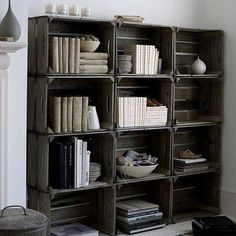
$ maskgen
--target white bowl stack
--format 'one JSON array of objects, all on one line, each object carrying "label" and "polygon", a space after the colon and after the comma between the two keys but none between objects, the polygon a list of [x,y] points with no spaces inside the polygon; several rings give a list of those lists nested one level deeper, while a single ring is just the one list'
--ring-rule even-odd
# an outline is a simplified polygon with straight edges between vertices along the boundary
[{"label": "white bowl stack", "polygon": [[119,73],[130,73],[132,70],[132,56],[130,55],[118,55],[118,63]]},{"label": "white bowl stack", "polygon": [[101,165],[98,163],[94,162],[90,162],[90,166],[89,177],[89,182],[92,183],[90,182],[94,182],[98,179],[97,178],[101,176]]}]

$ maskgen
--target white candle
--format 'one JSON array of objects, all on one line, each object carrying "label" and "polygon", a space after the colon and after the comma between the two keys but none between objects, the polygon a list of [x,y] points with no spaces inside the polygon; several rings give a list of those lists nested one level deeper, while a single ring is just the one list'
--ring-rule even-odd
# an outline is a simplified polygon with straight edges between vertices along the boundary
[{"label": "white candle", "polygon": [[81,14],[80,11],[80,7],[77,5],[73,5],[69,7],[69,15],[74,16],[78,16],[79,18]]},{"label": "white candle", "polygon": [[48,14],[56,14],[56,4],[54,3],[49,3],[45,5],[45,13]]},{"label": "white candle", "polygon": [[57,6],[57,14],[63,15],[67,15],[67,6],[64,2],[64,4],[61,4]]},{"label": "white candle", "polygon": [[83,8],[82,9],[82,14],[81,12],[83,18],[84,17],[90,18],[91,16],[91,6],[87,6]]}]

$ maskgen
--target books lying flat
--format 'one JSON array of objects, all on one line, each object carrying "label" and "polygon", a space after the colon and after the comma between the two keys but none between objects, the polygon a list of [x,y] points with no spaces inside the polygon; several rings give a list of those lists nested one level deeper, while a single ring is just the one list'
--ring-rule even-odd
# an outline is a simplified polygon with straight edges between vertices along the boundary
[{"label": "books lying flat", "polygon": [[131,225],[132,224],[143,223],[148,222],[152,220],[158,220],[162,219],[163,213],[161,212],[157,212],[159,213],[152,213],[138,216],[128,217],[127,217],[117,214],[116,219],[121,222]]},{"label": "books lying flat", "polygon": [[123,230],[124,230],[125,233],[132,234],[143,232],[155,229],[161,228],[165,226],[165,224],[159,224],[155,225],[147,226],[146,227],[138,229],[128,229],[121,227],[119,227]]},{"label": "books lying flat", "polygon": [[107,73],[108,71],[108,66],[106,65],[80,65],[80,72],[85,74],[94,73],[98,74],[103,73]]},{"label": "books lying flat", "polygon": [[106,60],[108,59],[108,55],[107,53],[91,52],[81,52],[80,55],[80,59],[85,59],[100,60]]},{"label": "books lying flat", "polygon": [[107,65],[107,60],[98,60],[100,59],[95,60],[89,59],[91,60],[87,59],[81,59],[80,62],[81,65]]},{"label": "books lying flat", "polygon": [[134,199],[126,201],[118,202],[116,207],[118,212],[121,213],[126,216],[130,216],[136,214],[143,214],[146,212],[150,212],[154,211],[159,212],[159,205],[147,202],[142,200]]},{"label": "books lying flat", "polygon": [[67,224],[69,225],[65,225],[53,227],[51,229],[51,235],[54,236],[79,236],[83,235],[88,236],[98,236],[99,234],[100,233],[96,230],[85,225],[79,224]]},{"label": "books lying flat", "polygon": [[118,221],[117,220],[117,225],[122,228],[125,228],[129,230],[142,229],[140,228],[149,227],[154,225],[158,225],[162,224],[161,220],[151,220],[153,221],[149,221],[145,223],[141,223],[131,224],[133,225],[128,224]]},{"label": "books lying flat", "polygon": [[207,161],[206,158],[202,158],[192,159],[186,159],[174,158],[174,163],[182,163],[186,164],[195,163],[199,163]]}]

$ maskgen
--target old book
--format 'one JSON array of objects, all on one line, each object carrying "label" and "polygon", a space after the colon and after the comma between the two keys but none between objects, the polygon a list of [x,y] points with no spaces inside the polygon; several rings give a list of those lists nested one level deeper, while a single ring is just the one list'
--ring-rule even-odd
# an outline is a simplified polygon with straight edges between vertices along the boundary
[{"label": "old book", "polygon": [[59,73],[59,52],[58,47],[59,49],[58,44],[58,37],[52,37],[51,42],[51,62],[52,68],[55,73]]},{"label": "old book", "polygon": [[65,37],[63,39],[63,73],[69,73],[69,38]]},{"label": "old book", "polygon": [[85,59],[100,60],[106,60],[108,59],[108,55],[107,53],[93,52],[81,52],[80,55],[80,59]]},{"label": "old book", "polygon": [[138,56],[139,58],[139,51],[138,49],[140,46],[134,44],[127,46],[124,50],[124,54],[129,55],[133,56],[132,57],[132,73],[137,74],[139,71],[138,65],[139,61]]},{"label": "old book", "polygon": [[66,179],[67,183],[66,187],[72,189],[70,188],[74,188],[74,143],[72,142],[68,142],[64,143],[67,145],[67,160],[66,158],[67,166],[67,177]]},{"label": "old book", "polygon": [[52,188],[59,189],[63,189],[67,188],[67,164],[68,146],[64,143],[57,142],[53,142],[50,144],[49,151],[49,183]]},{"label": "old book", "polygon": [[108,66],[106,65],[80,65],[80,71],[81,73],[90,74],[90,73],[92,74],[96,74],[107,73],[108,71]]},{"label": "old book", "polygon": [[108,61],[107,63],[107,60],[95,60],[81,59],[80,62],[81,65],[107,65]]},{"label": "old book", "polygon": [[58,48],[59,62],[59,73],[63,73],[63,48],[62,44],[63,46],[62,41],[62,37],[58,37]]},{"label": "old book", "polygon": [[76,161],[77,159],[76,163],[77,163],[76,169],[77,181],[76,180],[77,184],[76,187],[78,188],[82,186],[82,164],[83,148],[83,140],[78,139],[77,142],[77,154]]},{"label": "old book", "polygon": [[82,97],[74,97],[73,100],[73,104],[72,121],[72,130],[75,132],[80,132],[82,129]]},{"label": "old book", "polygon": [[68,101],[67,97],[62,97],[61,100],[61,132],[66,132],[68,131],[67,126],[67,104],[68,102],[67,99]]},{"label": "old book", "polygon": [[68,97],[67,102],[67,128],[68,132],[72,132],[73,130],[73,97]]},{"label": "old book", "polygon": [[79,38],[75,38],[75,73],[80,73],[80,40]]},{"label": "old book", "polygon": [[69,73],[75,73],[75,38],[70,38],[69,41]]},{"label": "old book", "polygon": [[82,146],[82,187],[84,187],[88,185],[88,182],[85,180],[87,180],[86,175],[88,174],[86,170],[87,160],[87,142],[85,141],[83,141]]},{"label": "old book", "polygon": [[52,130],[57,133],[60,133],[61,131],[61,97],[53,96],[49,96],[48,99],[48,125],[50,128]]},{"label": "old book", "polygon": [[82,100],[82,131],[87,131],[88,127],[88,108],[89,98],[87,97],[83,97]]}]

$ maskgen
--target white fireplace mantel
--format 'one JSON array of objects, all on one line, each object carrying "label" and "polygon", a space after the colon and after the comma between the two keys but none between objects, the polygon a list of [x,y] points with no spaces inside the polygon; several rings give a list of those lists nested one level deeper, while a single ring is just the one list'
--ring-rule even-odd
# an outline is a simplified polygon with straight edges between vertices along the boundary
[{"label": "white fireplace mantel", "polygon": [[15,53],[19,50],[24,48],[28,45],[23,42],[0,42],[0,210],[8,204],[7,198],[8,200],[7,188],[9,184],[15,184],[13,183],[9,183],[9,180],[7,171],[9,166],[15,163],[9,163],[8,152],[8,74],[7,70],[10,65],[10,60],[8,54],[11,53]]}]

